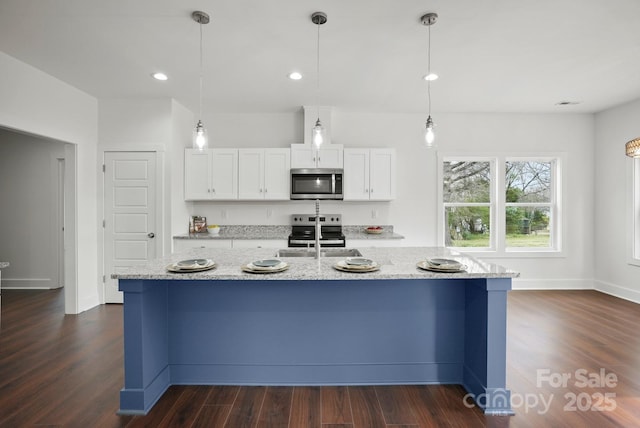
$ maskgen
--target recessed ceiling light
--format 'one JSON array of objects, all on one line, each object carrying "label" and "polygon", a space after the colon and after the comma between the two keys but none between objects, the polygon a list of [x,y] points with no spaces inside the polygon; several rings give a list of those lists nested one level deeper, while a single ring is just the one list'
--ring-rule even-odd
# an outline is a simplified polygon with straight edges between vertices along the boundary
[{"label": "recessed ceiling light", "polygon": [[566,101],[561,101],[556,103],[555,105],[560,106],[577,105],[581,103],[580,101],[568,101],[564,100]]},{"label": "recessed ceiling light", "polygon": [[288,75],[288,77],[292,80],[301,80],[302,78],[302,74],[299,72],[293,72]]},{"label": "recessed ceiling light", "polygon": [[433,81],[437,79],[438,79],[439,76],[438,75],[434,73],[431,73],[422,77],[426,81]]},{"label": "recessed ceiling light", "polygon": [[152,74],[152,77],[157,80],[164,81],[168,80],[168,76],[165,74],[161,72],[157,72]]}]

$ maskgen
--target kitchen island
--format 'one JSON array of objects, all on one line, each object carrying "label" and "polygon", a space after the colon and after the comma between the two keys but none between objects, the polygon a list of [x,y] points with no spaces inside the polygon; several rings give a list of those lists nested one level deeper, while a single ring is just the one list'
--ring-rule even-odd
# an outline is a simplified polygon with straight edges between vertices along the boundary
[{"label": "kitchen island", "polygon": [[[240,266],[255,260],[274,257],[272,249],[194,249],[114,274],[124,295],[125,383],[120,396],[120,412],[124,414],[145,414],[171,384],[301,385],[462,384],[487,414],[511,414],[510,393],[506,388],[506,296],[516,272],[441,248],[404,248],[362,248],[363,256],[376,261],[381,266],[378,271],[367,273],[341,272],[332,267],[342,258],[282,258],[291,268],[281,273],[255,274],[242,272]],[[416,262],[435,257],[453,258],[467,266],[461,273],[436,273],[416,268]],[[170,273],[165,270],[170,263],[190,258],[209,258],[217,263],[216,269],[197,273]]]}]

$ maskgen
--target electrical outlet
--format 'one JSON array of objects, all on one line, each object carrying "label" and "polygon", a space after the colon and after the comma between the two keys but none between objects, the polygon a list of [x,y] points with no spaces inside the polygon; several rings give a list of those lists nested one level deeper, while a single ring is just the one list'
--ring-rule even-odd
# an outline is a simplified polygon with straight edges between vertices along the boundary
[{"label": "electrical outlet", "polygon": [[221,212],[221,219],[226,220],[227,218],[227,211],[224,209],[222,209]]},{"label": "electrical outlet", "polygon": [[376,219],[378,217],[378,213],[376,209],[373,209],[371,212],[371,217],[372,219]]},{"label": "electrical outlet", "polygon": [[267,208],[266,213],[267,218],[271,218],[273,213],[273,210],[269,208]]}]

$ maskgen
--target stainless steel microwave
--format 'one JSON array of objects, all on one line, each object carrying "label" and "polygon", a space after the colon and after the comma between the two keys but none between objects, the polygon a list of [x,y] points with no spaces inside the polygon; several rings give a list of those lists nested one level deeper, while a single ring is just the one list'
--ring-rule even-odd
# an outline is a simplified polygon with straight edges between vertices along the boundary
[{"label": "stainless steel microwave", "polygon": [[326,200],[343,200],[343,169],[315,168],[293,168],[291,171],[291,194],[290,199],[295,200],[315,200],[319,199]]}]

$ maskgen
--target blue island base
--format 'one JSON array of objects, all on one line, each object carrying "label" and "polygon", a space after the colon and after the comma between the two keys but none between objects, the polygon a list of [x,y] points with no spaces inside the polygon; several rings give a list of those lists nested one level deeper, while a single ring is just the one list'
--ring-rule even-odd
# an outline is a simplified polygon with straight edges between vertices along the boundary
[{"label": "blue island base", "polygon": [[118,280],[124,299],[125,385],[121,392],[119,414],[146,414],[170,385],[376,385],[409,384],[462,384],[487,414],[511,414],[509,391],[505,389],[506,357],[506,293],[512,287],[510,278],[458,279],[350,280],[246,280]]}]

